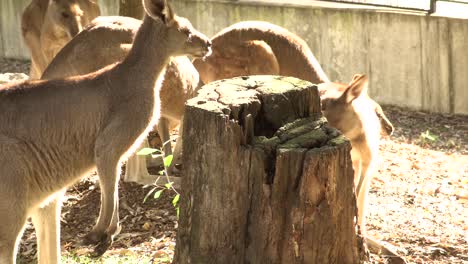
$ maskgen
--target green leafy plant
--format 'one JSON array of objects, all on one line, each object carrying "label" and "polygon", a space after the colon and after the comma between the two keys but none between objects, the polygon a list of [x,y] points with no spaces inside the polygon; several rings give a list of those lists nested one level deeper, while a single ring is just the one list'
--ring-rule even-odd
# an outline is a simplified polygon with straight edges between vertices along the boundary
[{"label": "green leafy plant", "polygon": [[420,137],[420,141],[423,143],[434,143],[438,141],[439,139],[439,137],[438,136],[433,134],[428,130],[424,131],[426,132],[421,133]]},{"label": "green leafy plant", "polygon": [[[167,170],[171,165],[173,161],[173,155],[169,155],[165,156],[162,149],[148,148],[144,148],[137,152],[137,155],[150,155],[154,158],[163,158],[163,169],[158,173],[162,176],[166,177],[167,181],[163,186],[158,183],[159,178],[155,181],[154,186],[147,194],[144,198],[143,202],[145,202],[152,194],[154,199],[159,199],[164,191],[167,190],[175,192],[176,194],[171,202],[176,210],[177,217],[179,217],[179,203],[180,195],[177,190],[173,186],[173,182],[170,181],[169,175]],[[168,143],[169,142],[164,142],[163,146]]]}]

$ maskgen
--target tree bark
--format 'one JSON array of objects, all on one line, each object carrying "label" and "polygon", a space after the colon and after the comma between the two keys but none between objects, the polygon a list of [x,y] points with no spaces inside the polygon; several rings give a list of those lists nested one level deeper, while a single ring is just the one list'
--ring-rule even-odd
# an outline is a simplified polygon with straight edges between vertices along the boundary
[{"label": "tree bark", "polygon": [[362,238],[358,235],[355,220],[357,216],[349,142],[335,129],[326,126],[326,121],[321,115],[317,86],[295,78],[274,76],[254,76],[220,81],[204,86],[197,97],[187,103],[184,119],[183,146],[184,176],[182,180],[182,195],[180,217],[174,263],[347,263],[359,263],[364,259]]},{"label": "tree bark", "polygon": [[120,0],[119,11],[119,15],[122,16],[132,17],[138,19],[142,19],[144,14],[144,9],[141,0]]}]

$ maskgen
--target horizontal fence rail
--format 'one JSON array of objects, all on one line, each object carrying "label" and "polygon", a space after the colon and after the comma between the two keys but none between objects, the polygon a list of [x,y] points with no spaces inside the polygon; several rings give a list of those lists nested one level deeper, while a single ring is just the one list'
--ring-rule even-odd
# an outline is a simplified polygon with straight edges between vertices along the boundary
[{"label": "horizontal fence rail", "polygon": [[416,0],[411,1],[405,0],[326,0],[324,1],[332,2],[336,2],[360,4],[373,5],[386,7],[397,8],[409,9],[416,10],[429,11],[431,8],[431,4],[432,0]]}]

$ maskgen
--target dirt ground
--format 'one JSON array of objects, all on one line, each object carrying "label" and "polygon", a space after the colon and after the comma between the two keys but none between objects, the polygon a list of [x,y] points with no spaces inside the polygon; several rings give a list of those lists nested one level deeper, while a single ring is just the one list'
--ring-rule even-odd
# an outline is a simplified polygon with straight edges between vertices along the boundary
[{"label": "dirt ground", "polygon": [[[396,129],[394,135],[384,140],[381,149],[381,161],[370,191],[370,206],[367,227],[374,236],[391,244],[411,263],[468,263],[468,116],[460,116],[433,114],[411,111],[395,107],[383,107]],[[373,263],[381,263],[382,259],[372,258]]]},{"label": "dirt ground", "polygon": [[[382,141],[379,168],[372,183],[367,226],[370,234],[379,239],[405,257],[408,263],[468,263],[468,116],[446,115],[419,112],[391,106],[383,106],[384,110],[395,127],[395,134]],[[159,263],[170,261],[173,254],[177,225],[176,212],[170,201],[175,194],[166,190],[159,199],[148,198],[144,204],[143,199],[150,189],[137,184],[120,182],[120,212],[123,228],[115,243],[105,256],[140,255]],[[99,206],[99,188],[95,186],[96,177],[90,177],[69,189],[65,198],[62,213],[62,255],[89,255],[89,250],[80,246],[81,239],[92,227],[97,217]],[[22,239],[19,253],[23,263],[34,263],[36,248],[35,235],[32,227],[29,223]],[[23,62],[0,60],[0,72],[27,72],[27,64]],[[371,254],[369,263],[385,263],[386,259]]]}]

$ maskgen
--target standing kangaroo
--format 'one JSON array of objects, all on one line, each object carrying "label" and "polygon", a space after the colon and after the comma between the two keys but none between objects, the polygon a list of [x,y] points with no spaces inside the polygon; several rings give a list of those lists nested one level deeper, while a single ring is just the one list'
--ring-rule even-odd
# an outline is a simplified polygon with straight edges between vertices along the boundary
[{"label": "standing kangaroo", "polygon": [[[222,30],[211,39],[213,44],[213,53],[202,60],[194,59],[194,65],[199,72],[201,79],[211,81],[226,78],[229,72],[229,62],[223,54],[229,49],[232,54],[238,42],[261,40],[265,42],[271,47],[279,65],[279,74],[299,78],[318,84],[324,116],[328,119],[330,125],[339,129],[350,140],[352,147],[351,155],[353,163],[358,210],[358,223],[365,236],[365,215],[367,204],[367,198],[371,179],[373,175],[380,142],[380,132],[390,135],[393,131],[393,127],[378,104],[367,95],[368,78],[363,75],[355,75],[349,84],[331,83],[305,42],[299,37],[285,29],[267,22],[255,21],[248,21],[235,24]],[[265,60],[250,59],[250,63],[262,65]],[[376,242],[368,238],[368,242],[373,249],[377,247]],[[233,77],[247,74],[247,72],[238,71]],[[277,74],[274,70],[267,74]],[[245,52],[239,50],[238,54]],[[387,248],[385,252],[391,252]],[[224,65],[218,62],[225,62]]]},{"label": "standing kangaroo", "polygon": [[100,14],[99,6],[92,0],[33,0],[23,11],[21,23],[22,32],[22,36],[31,54],[31,62],[30,79],[38,79],[48,64],[62,47],[78,33],[83,29],[83,27]]},{"label": "standing kangaroo", "polygon": [[97,255],[103,254],[119,231],[118,200],[117,186],[121,161],[135,150],[159,116],[159,89],[164,69],[172,56],[186,55],[203,56],[209,52],[210,40],[194,29],[188,20],[175,15],[166,0],[143,0],[146,14],[142,24],[137,33],[133,45],[126,58],[121,62],[87,75],[61,79],[16,83],[0,87],[0,182],[0,218],[2,222],[0,229],[0,264],[14,263],[18,242],[27,218],[31,216],[37,232],[38,242],[38,263],[58,263],[60,255],[59,232],[60,198],[64,189],[97,168],[101,189],[101,208],[96,225],[85,238],[87,242],[96,245],[95,251]]},{"label": "standing kangaroo", "polygon": [[[95,19],[60,51],[45,70],[41,79],[51,79],[86,74],[120,61],[124,59],[130,49],[137,30],[141,26],[141,21],[133,18],[112,16],[110,17],[100,17]],[[157,124],[157,130],[164,144],[164,153],[168,155],[172,154],[169,130],[179,123],[182,118],[186,100],[194,96],[199,86],[199,78],[198,73],[187,56],[180,56],[172,59],[167,67],[161,87],[160,93],[161,103],[161,117]],[[146,167],[146,156],[133,156],[127,161],[125,179],[140,182],[145,182],[150,179],[154,181],[154,177],[150,177]],[[175,167],[170,166],[169,172]]]},{"label": "standing kangaroo", "polygon": [[[114,17],[99,17],[94,20],[62,49],[50,63],[42,75],[41,79],[50,79],[84,74],[95,71],[108,65],[122,60],[127,54],[141,21],[133,18],[112,16]],[[167,68],[161,88],[160,96],[161,100],[161,117],[157,125],[157,130],[163,142],[169,142],[170,137],[169,130],[179,123],[182,119],[186,100],[195,96],[199,81],[198,73],[187,57],[178,57],[171,60]],[[230,76],[239,72],[251,74],[279,73],[279,68],[277,60],[270,47],[264,41],[246,41],[238,44],[228,50],[224,50],[221,56],[226,58],[227,62],[219,61],[213,62],[214,66],[213,70],[219,67]],[[136,156],[129,159],[127,163],[125,176],[126,180],[131,180],[144,182],[149,175],[146,168],[146,157]],[[174,161],[180,157],[180,148],[181,144],[178,140],[174,154]],[[170,155],[172,151],[170,143],[165,143],[164,148],[165,155]],[[249,62],[250,59],[263,60],[264,64],[260,65]],[[172,165],[168,171],[172,172]],[[236,59],[237,63],[231,63]]]}]

